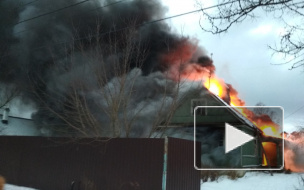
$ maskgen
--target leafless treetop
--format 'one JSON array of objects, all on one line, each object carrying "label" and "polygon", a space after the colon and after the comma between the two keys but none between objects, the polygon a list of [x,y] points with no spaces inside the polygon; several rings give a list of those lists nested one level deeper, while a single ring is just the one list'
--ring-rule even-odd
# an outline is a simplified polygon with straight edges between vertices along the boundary
[{"label": "leafless treetop", "polygon": [[298,68],[304,66],[304,49],[303,38],[302,38],[304,30],[303,24],[304,8],[304,2],[297,0],[218,0],[216,6],[212,9],[208,9],[201,3],[197,2],[201,8],[202,18],[200,21],[200,25],[203,31],[210,32],[213,34],[218,34],[226,32],[233,26],[248,19],[258,19],[261,14],[265,13],[272,18],[277,20],[285,25],[285,32],[280,35],[280,43],[268,47],[276,53],[284,54],[286,59],[282,64],[291,64],[291,69]]}]

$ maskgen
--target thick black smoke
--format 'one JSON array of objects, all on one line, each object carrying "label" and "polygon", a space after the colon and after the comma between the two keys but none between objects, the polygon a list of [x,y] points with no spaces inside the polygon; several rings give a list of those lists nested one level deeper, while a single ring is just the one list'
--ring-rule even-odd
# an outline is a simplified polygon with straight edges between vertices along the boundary
[{"label": "thick black smoke", "polygon": [[[152,102],[155,97],[160,101],[173,101],[176,85],[171,82],[164,76],[151,80],[156,82],[149,82],[151,74],[158,71],[165,72],[168,68],[165,56],[186,43],[190,43],[187,38],[172,33],[169,26],[164,22],[159,22],[151,24],[146,24],[151,21],[162,18],[166,9],[157,1],[136,0],[117,3],[113,0],[102,1],[92,0],[76,5],[81,2],[76,0],[34,1],[14,1],[2,0],[0,4],[1,20],[0,41],[1,39],[0,83],[14,85],[21,93],[24,102],[34,104],[38,110],[33,117],[39,127],[59,130],[58,133],[67,132],[64,126],[93,125],[107,122],[108,118],[115,121],[115,125],[119,125],[111,116],[114,108],[109,106],[109,100],[103,96],[109,92],[117,95],[118,91],[111,92],[109,85],[116,79],[120,82],[133,73],[128,74],[133,68],[140,68],[140,75],[129,84],[120,85],[124,88],[128,85],[134,95],[128,104],[128,109],[134,108],[135,102],[140,103],[142,99]],[[87,117],[85,112],[74,114],[82,105],[96,117],[88,122],[83,121]],[[73,117],[83,118],[76,122]],[[143,90],[143,85],[149,90]],[[72,129],[77,133],[82,132]],[[95,94],[99,89],[99,95]],[[161,105],[167,105],[166,102]]]},{"label": "thick black smoke", "polygon": [[[164,22],[150,22],[164,17],[165,9],[158,0],[137,0],[120,2],[113,0],[91,0],[83,3],[79,0],[40,0],[36,1],[26,0],[15,1],[7,0],[0,0],[0,85],[13,86],[19,90],[23,102],[33,104],[37,110],[32,117],[44,135],[114,136],[125,137],[146,137],[151,136],[157,125],[165,125],[164,121],[172,116],[170,110],[174,110],[185,95],[192,93],[200,94],[202,90],[196,87],[202,85],[200,81],[193,87],[185,82],[185,87],[180,84],[180,72],[192,72],[194,67],[200,73],[212,74],[215,70],[213,63],[197,46],[195,41],[173,33],[168,25]],[[206,164],[211,165],[213,161],[222,164],[224,157],[218,154],[216,141],[221,133],[215,131],[211,132],[207,130],[202,131],[204,144],[202,150]]]}]

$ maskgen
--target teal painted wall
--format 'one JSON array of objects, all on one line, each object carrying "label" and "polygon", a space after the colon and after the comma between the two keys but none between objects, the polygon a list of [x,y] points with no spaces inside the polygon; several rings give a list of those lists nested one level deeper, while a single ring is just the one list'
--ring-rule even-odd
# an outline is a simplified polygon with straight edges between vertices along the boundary
[{"label": "teal painted wall", "polygon": [[[227,110],[223,109],[209,108],[205,108],[206,115],[201,116],[199,115],[196,116],[196,123],[199,124],[212,124],[228,122],[233,123],[239,123],[239,120],[236,118],[231,116],[231,113]],[[193,109],[192,105],[192,101],[190,101],[194,99],[196,100],[199,98],[191,97],[185,101],[175,112],[173,116],[170,121],[171,125],[178,125],[193,124],[194,122],[194,115],[192,109]],[[209,94],[207,94],[198,99],[205,101],[205,103],[200,106],[223,106]]]},{"label": "teal painted wall", "polygon": [[[196,126],[199,127],[209,126],[220,127],[224,127],[226,122],[235,126],[241,130],[252,136],[255,136],[255,130],[242,123],[239,119],[228,110],[226,109],[206,108],[205,115],[196,115]],[[259,166],[262,164],[262,156],[261,152],[260,143],[258,140],[253,140],[236,149],[234,153],[239,151],[240,159],[240,163],[238,167]],[[199,99],[196,97],[189,97],[176,111],[173,116],[171,120],[170,125],[193,126],[194,122],[194,117],[192,109],[193,109],[192,102],[193,99]],[[203,102],[201,106],[223,106],[223,104],[217,100],[210,94],[207,94],[199,98]]]}]

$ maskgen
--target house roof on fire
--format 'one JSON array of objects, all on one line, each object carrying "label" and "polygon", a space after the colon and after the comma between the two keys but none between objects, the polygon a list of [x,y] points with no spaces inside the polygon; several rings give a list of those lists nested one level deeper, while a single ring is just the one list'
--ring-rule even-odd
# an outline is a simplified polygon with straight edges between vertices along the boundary
[{"label": "house roof on fire", "polygon": [[238,119],[239,119],[243,122],[249,126],[253,128],[257,128],[258,129],[256,125],[254,124],[244,116],[232,106],[231,106],[228,104],[226,102],[216,95],[212,93],[209,94],[212,96],[217,100],[221,102],[222,105],[223,103],[223,106],[227,106],[227,108],[230,112],[231,111],[232,114],[236,115]]},{"label": "house roof on fire", "polygon": [[[216,118],[219,122],[220,123],[225,123],[224,119],[229,117],[231,122],[235,122],[239,124],[241,124],[251,129],[257,130],[261,133],[262,131],[253,123],[239,112],[235,107],[231,106],[218,96],[207,90],[203,95],[194,95],[186,97],[184,102],[182,104],[176,111],[173,116],[171,120],[170,125],[174,126],[175,125],[189,125],[194,123],[193,116],[193,110],[195,106],[206,106],[215,107],[220,106],[220,107],[224,106],[226,111],[226,112],[229,116],[226,117],[220,116]],[[206,115],[202,116],[198,116],[195,118],[204,118],[208,117],[208,116],[207,112]],[[199,104],[193,104],[193,101],[200,101]],[[216,124],[215,119],[214,119],[211,124]]]}]

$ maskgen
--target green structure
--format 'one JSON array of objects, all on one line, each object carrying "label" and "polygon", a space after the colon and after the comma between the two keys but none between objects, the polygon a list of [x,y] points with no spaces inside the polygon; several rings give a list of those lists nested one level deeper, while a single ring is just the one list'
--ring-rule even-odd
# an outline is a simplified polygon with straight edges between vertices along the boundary
[{"label": "green structure", "polygon": [[[222,163],[220,167],[225,168],[232,165],[235,168],[256,168],[269,167],[280,168],[282,165],[282,140],[269,137],[267,138],[263,137],[261,129],[259,129],[251,122],[239,112],[217,96],[208,91],[204,94],[199,96],[195,95],[187,97],[176,111],[171,119],[170,125],[171,129],[171,134],[181,133],[179,128],[189,128],[188,132],[192,130],[193,132],[194,118],[194,112],[196,112],[195,116],[196,130],[196,140],[201,142],[202,146],[208,142],[204,141],[206,138],[206,128],[208,128],[208,132],[212,136],[212,131],[214,131],[217,144],[207,145],[213,149],[220,149],[224,150],[225,136],[225,123],[228,123],[248,134],[256,138],[255,139],[244,144],[236,149],[229,155],[231,153],[221,155],[228,157],[233,157],[234,161],[231,163]],[[265,142],[272,142],[272,153],[275,152],[275,157],[273,154],[265,152],[263,146]],[[209,155],[207,159],[217,159],[215,156]],[[205,107],[193,109],[198,106],[212,106],[210,107]],[[202,147],[202,155],[204,155],[204,147]],[[204,166],[204,158],[202,158],[202,163]],[[172,135],[178,137],[178,135]],[[189,138],[188,134],[187,138]]]}]

